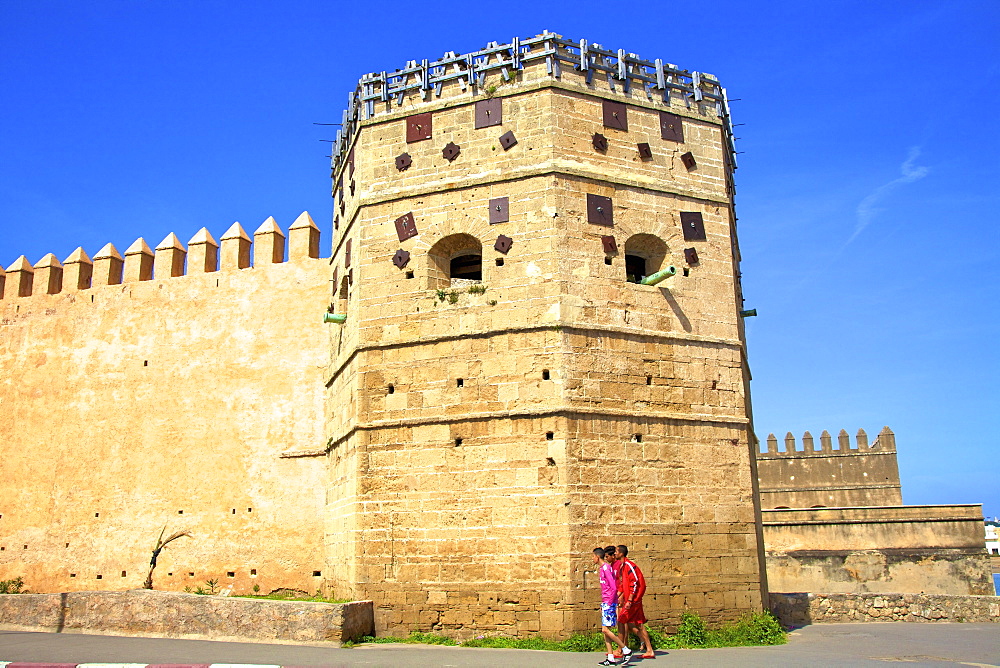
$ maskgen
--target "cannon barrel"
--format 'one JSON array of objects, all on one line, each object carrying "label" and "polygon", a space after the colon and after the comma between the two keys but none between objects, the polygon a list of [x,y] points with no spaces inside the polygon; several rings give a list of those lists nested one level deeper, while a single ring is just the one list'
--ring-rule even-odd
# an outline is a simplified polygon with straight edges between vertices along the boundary
[{"label": "cannon barrel", "polygon": [[641,285],[655,285],[664,280],[676,274],[677,270],[675,266],[671,265],[660,271],[645,277],[641,281]]}]

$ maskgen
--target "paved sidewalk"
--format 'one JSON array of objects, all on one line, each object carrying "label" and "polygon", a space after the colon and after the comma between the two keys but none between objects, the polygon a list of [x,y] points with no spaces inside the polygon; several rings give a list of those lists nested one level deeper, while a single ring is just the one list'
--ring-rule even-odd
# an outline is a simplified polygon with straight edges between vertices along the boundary
[{"label": "paved sidewalk", "polygon": [[[351,649],[334,649],[316,646],[274,645],[88,635],[0,631],[0,662],[28,662],[76,666],[82,664],[204,666],[208,664],[289,666],[399,666],[404,665],[508,668],[526,664],[558,667],[595,666],[604,656],[598,653],[572,653],[411,645],[366,645]],[[714,667],[732,665],[748,668],[778,666],[879,666],[902,663],[912,666],[1000,666],[1000,624],[894,623],[812,625],[792,632],[787,646],[659,651],[655,660],[634,659],[630,665],[645,668],[673,665]]]}]

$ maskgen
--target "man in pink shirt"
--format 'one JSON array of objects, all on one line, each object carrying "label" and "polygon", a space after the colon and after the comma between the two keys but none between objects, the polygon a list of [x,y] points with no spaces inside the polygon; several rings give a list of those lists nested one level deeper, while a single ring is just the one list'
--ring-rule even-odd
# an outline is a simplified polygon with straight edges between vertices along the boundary
[{"label": "man in pink shirt", "polygon": [[617,644],[622,648],[623,656],[623,662],[628,660],[631,651],[615,632],[618,622],[617,616],[618,586],[616,574],[612,565],[615,560],[615,549],[613,545],[610,549],[598,548],[593,549],[593,564],[601,564],[598,572],[601,589],[601,623],[607,651],[607,658],[599,664],[605,666],[618,665],[615,659],[613,642]]}]

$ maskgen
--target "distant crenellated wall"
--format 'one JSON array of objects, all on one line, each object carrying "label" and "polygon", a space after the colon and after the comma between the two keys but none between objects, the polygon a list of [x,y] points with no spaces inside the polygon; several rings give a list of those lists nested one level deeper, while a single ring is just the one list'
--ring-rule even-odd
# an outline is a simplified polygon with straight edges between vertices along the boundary
[{"label": "distant crenellated wall", "polygon": [[322,581],[325,468],[323,460],[295,461],[282,453],[323,447],[323,375],[330,336],[321,319],[329,303],[329,262],[319,258],[319,230],[306,212],[284,233],[270,217],[251,238],[237,222],[218,241],[204,228],[185,246],[171,233],[154,251],[140,238],[122,254],[109,243],[92,258],[81,248],[61,262],[50,254],[32,266],[23,256],[6,268],[0,320],[0,580],[21,576],[33,592],[141,587],[159,531],[191,530],[192,536],[172,542],[161,554],[155,576],[156,588],[177,590],[213,579],[240,592],[290,587],[314,591]]},{"label": "distant crenellated wall", "polygon": [[771,433],[767,439],[767,451],[757,455],[757,461],[762,509],[789,508],[875,506],[894,506],[902,504],[902,500],[894,434],[888,427],[884,427],[874,442],[869,444],[866,432],[859,428],[854,446],[846,430],[840,430],[835,448],[830,432],[823,430],[818,448],[809,431],[803,433],[801,449],[790,431],[785,435],[783,451],[779,451],[777,438]]}]

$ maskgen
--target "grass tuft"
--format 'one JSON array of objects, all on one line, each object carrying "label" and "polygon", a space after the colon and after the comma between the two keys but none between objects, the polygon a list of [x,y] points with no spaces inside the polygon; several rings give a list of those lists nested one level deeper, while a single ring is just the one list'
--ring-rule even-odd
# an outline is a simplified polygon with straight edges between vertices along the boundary
[{"label": "grass tuft", "polygon": [[[787,640],[786,634],[777,619],[769,612],[748,614],[735,623],[727,624],[717,629],[708,629],[697,613],[685,610],[676,633],[672,635],[647,627],[655,649],[707,648],[785,644]],[[459,643],[448,637],[431,633],[412,632],[408,637],[379,637],[365,636],[353,642],[344,643],[343,647],[351,647],[363,643],[417,643],[471,647],[539,650],[573,652],[590,652],[605,651],[604,638],[601,633],[578,634],[564,640],[553,640],[539,637],[517,638],[498,636],[481,636]],[[629,643],[634,650],[639,648],[639,640],[633,634]]]}]

